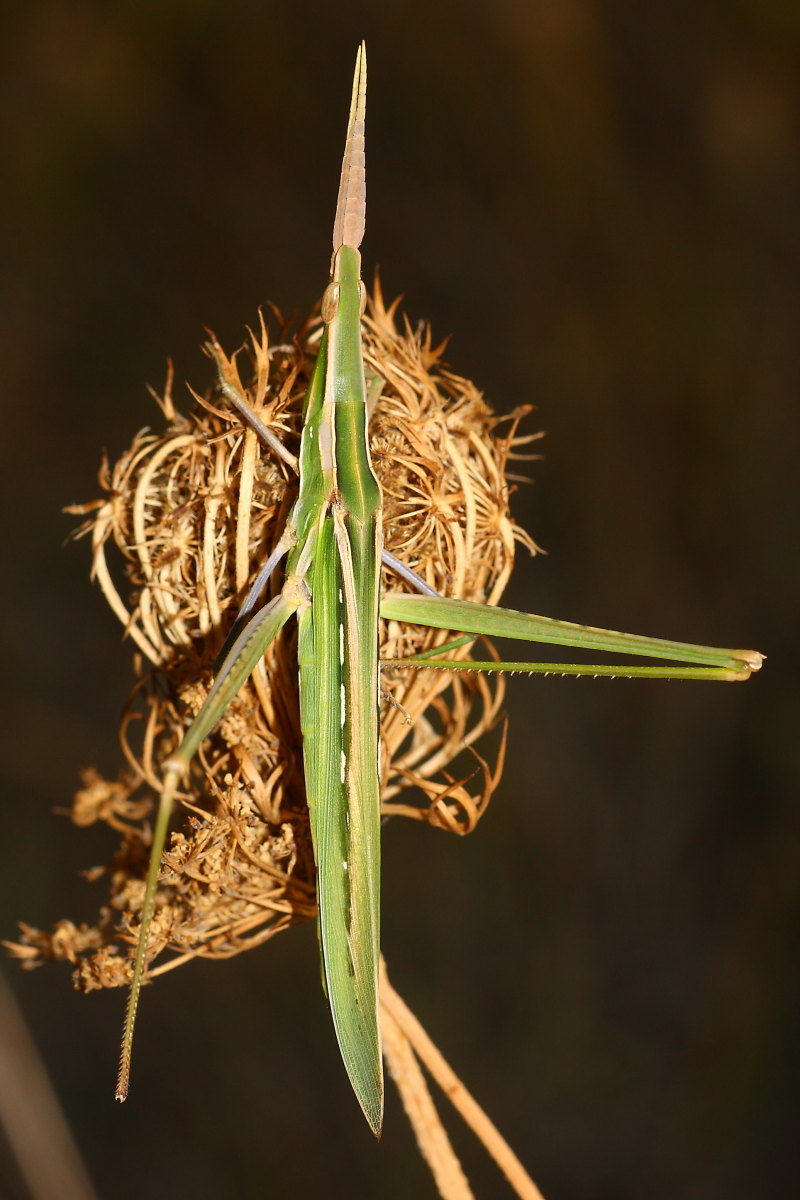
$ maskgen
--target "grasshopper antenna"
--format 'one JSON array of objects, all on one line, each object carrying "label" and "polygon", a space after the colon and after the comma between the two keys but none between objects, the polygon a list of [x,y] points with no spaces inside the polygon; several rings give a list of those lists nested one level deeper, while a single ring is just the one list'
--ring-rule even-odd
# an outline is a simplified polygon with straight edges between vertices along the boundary
[{"label": "grasshopper antenna", "polygon": [[163,787],[153,837],[135,961],[125,1017],[115,1098],[121,1102],[127,1098],[130,1074],[133,1036],[140,992],[145,972],[150,928],[153,916],[161,859],[174,800],[183,765],[165,769]]}]

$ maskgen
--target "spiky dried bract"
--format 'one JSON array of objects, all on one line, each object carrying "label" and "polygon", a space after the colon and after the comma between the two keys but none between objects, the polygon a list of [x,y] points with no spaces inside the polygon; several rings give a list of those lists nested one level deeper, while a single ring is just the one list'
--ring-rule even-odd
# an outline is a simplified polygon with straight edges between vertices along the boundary
[{"label": "spiky dried bract", "polygon": [[[255,571],[282,531],[298,486],[291,465],[261,444],[213,390],[185,419],[173,407],[170,374],[160,405],[168,422],[165,433],[140,432],[115,467],[100,470],[104,499],[80,509],[93,542],[93,574],[137,649],[137,683],[120,730],[129,770],[113,783],[88,774],[73,806],[73,820],[82,825],[101,819],[123,835],[122,846],[109,866],[93,873],[106,875],[110,897],[93,928],[62,922],[49,934],[26,928],[17,954],[30,967],[47,958],[73,961],[77,986],[85,989],[126,984],[141,907],[150,833],[151,792],[160,790],[160,763],[176,746],[207,692],[214,656]],[[303,779],[294,637],[291,624],[276,642],[199,753],[182,797],[185,814],[165,853],[151,935],[150,977],[196,955],[226,957],[259,944],[278,931],[315,914],[314,868]],[[377,281],[363,327],[366,371],[384,381],[370,424],[372,460],[383,489],[387,547],[443,594],[496,604],[511,573],[515,543],[535,547],[509,517],[506,466],[524,410],[502,420],[495,417],[474,385],[446,369],[426,325],[414,329],[385,305]],[[493,768],[472,749],[457,773],[453,760],[498,721],[503,677],[393,669],[382,674],[382,792],[385,813],[411,816],[455,832],[470,832],[486,807],[502,766],[502,735]],[[242,381],[236,356],[227,358],[213,337],[205,348],[227,381],[246,388],[249,400],[289,451],[298,450],[303,398],[321,332],[315,318],[289,343],[283,326],[277,344],[269,346],[263,319],[238,358],[250,360]],[[382,622],[382,655],[396,660],[448,642],[446,631]],[[125,562],[130,600],[122,599],[106,552],[114,544]],[[399,590],[408,586],[386,572],[386,585]],[[421,788],[422,803],[407,793]],[[154,965],[165,948],[172,954]]]}]

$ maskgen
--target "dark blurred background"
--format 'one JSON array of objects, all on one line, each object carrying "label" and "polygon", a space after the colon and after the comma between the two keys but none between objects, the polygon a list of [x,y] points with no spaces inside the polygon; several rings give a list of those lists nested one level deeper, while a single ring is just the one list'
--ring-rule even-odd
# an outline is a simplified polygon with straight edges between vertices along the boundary
[{"label": "dark blurred background", "polygon": [[[266,299],[301,315],[323,290],[355,45],[365,36],[369,52],[367,273],[379,263],[386,294],[404,293],[411,318],[430,317],[455,369],[474,378],[500,412],[532,401],[545,455],[513,508],[549,556],[520,561],[508,602],[534,611],[638,632],[764,650],[770,662],[749,685],[513,680],[508,773],[478,833],[462,841],[398,820],[385,829],[384,946],[396,985],[524,1160],[549,1200],[782,1199],[797,1194],[798,972],[798,459],[798,6],[793,0],[484,2],[312,5],[164,0],[106,5],[64,1],[7,6],[3,16],[0,352],[3,417],[3,857],[0,931],[94,913],[97,894],[76,872],[104,859],[112,839],[73,829],[63,815],[84,765],[117,772],[116,721],[130,682],[129,649],[88,575],[88,544],[68,544],[62,505],[95,497],[100,450],[118,454],[136,429],[159,420],[144,383],[161,384],[170,354],[179,380],[208,381],[198,343],[207,322],[230,348]],[[120,1110],[112,1096],[123,995],[74,995],[66,968],[9,974],[101,1197],[306,1197],[434,1195],[391,1088],[383,1143],[375,1146],[350,1094],[320,994],[313,928],[305,927],[229,964],[197,963],[161,980],[144,998],[130,1101]],[[447,1120],[479,1197],[505,1196],[503,1181],[449,1114]],[[0,1194],[24,1196],[8,1152],[0,1160]]]}]

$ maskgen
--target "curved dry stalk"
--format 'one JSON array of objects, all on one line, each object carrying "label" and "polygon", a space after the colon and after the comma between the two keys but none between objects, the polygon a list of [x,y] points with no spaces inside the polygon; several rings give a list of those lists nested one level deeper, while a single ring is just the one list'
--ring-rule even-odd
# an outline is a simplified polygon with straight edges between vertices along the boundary
[{"label": "curved dry stalk", "polygon": [[473,1194],[440,1120],[419,1064],[410,1043],[388,1009],[381,1003],[381,1030],[383,1053],[390,1073],[399,1091],[404,1109],[414,1131],[418,1147],[432,1173],[442,1200],[472,1200]]},{"label": "curved dry stalk", "polygon": [[[495,1161],[521,1200],[544,1200],[543,1196],[501,1134],[464,1086],[389,981],[385,962],[382,957],[379,984],[383,1027],[399,1031],[413,1053],[423,1063],[444,1093]],[[430,1152],[439,1145],[439,1118],[432,1119],[429,1131],[423,1124],[420,1133],[414,1119],[406,1108],[416,1132],[421,1151],[430,1164],[428,1136],[430,1139]],[[410,1074],[404,1084],[420,1113],[427,1110],[419,1098],[417,1081]],[[404,1105],[406,1100],[401,1088]]]}]

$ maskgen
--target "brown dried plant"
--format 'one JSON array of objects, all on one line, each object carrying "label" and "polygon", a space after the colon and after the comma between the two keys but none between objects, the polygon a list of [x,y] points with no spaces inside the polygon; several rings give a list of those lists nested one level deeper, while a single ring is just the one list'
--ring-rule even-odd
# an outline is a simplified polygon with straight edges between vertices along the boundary
[{"label": "brown dried plant", "polygon": [[[153,394],[167,422],[162,434],[143,429],[113,468],[104,460],[100,473],[103,498],[69,510],[87,518],[75,536],[92,535],[92,574],[135,647],[136,683],[121,720],[120,738],[128,766],[115,781],[86,770],[70,814],[78,826],[102,821],[122,837],[111,863],[85,874],[106,884],[107,897],[93,926],[62,920],[48,933],[22,924],[22,940],[6,947],[29,969],[49,960],[71,962],[75,986],[84,991],[129,984],[142,909],[155,793],[160,791],[160,763],[174,750],[206,695],[215,656],[258,567],[281,533],[298,488],[292,468],[221,404],[219,383],[183,417],[173,403],[171,366],[163,396]],[[229,958],[316,914],[315,873],[302,767],[295,636],[288,625],[203,745],[182,794],[183,816],[163,856],[149,947],[148,980],[197,956]],[[377,279],[362,326],[366,372],[383,382],[370,423],[371,456],[382,487],[386,547],[444,595],[496,604],[509,579],[516,542],[535,552],[534,542],[509,517],[507,462],[538,435],[518,436],[518,424],[528,407],[497,419],[472,383],[448,370],[426,324],[413,329],[394,304],[386,308]],[[473,749],[474,741],[499,724],[504,676],[385,667],[381,675],[382,814],[410,817],[461,835],[474,830],[503,770],[504,730],[491,764]],[[380,994],[384,1055],[441,1197],[467,1200],[472,1194],[432,1102],[419,1063],[423,1064],[492,1155],[520,1197],[541,1200],[541,1194],[501,1136],[461,1083],[393,988],[381,962]],[[240,352],[228,359],[212,334],[205,348],[225,380],[246,391],[251,404],[290,451],[298,448],[304,395],[321,335],[320,319],[313,315],[291,341],[275,309],[279,339],[270,346],[263,317]],[[452,636],[446,631],[381,621],[381,657],[392,661],[443,646]],[[243,382],[238,359],[249,363]]]},{"label": "brown dried plant", "polygon": [[[83,990],[128,984],[143,895],[154,793],[160,790],[159,765],[177,744],[208,690],[214,657],[260,562],[278,539],[297,490],[294,472],[220,403],[218,388],[200,398],[187,418],[174,408],[171,369],[163,396],[155,396],[167,421],[164,433],[142,430],[115,466],[101,465],[102,500],[70,510],[88,518],[76,535],[92,534],[93,575],[136,649],[136,684],[121,723],[121,739],[128,766],[114,781],[87,770],[71,815],[78,826],[103,821],[123,837],[111,863],[88,874],[105,880],[109,892],[94,926],[62,920],[49,933],[23,926],[22,942],[12,950],[30,968],[45,960],[70,961],[75,985]],[[314,865],[304,788],[294,638],[288,626],[202,748],[182,798],[184,817],[164,855],[150,942],[149,979],[198,955],[224,959],[260,944],[282,929],[316,915]],[[386,546],[444,595],[497,604],[512,568],[515,543],[536,547],[508,514],[507,462],[520,442],[517,425],[527,408],[497,419],[475,386],[447,368],[426,324],[415,329],[384,301],[377,280],[363,324],[365,370],[384,381],[370,424],[371,455],[383,490]],[[504,689],[503,676],[390,669],[382,671],[382,813],[419,819],[457,834],[470,833],[485,810],[503,767],[503,733],[491,765],[471,747],[481,734],[497,726]],[[320,321],[312,317],[291,342],[278,312],[278,342],[269,345],[263,317],[240,354],[227,358],[213,336],[206,348],[226,377],[244,388],[263,419],[293,451],[299,443],[302,403],[320,335]],[[443,631],[382,621],[381,657],[397,659],[443,645],[451,635]],[[108,553],[113,546],[123,560],[130,596],[125,600]],[[238,373],[241,358],[249,363],[244,382]]]}]

